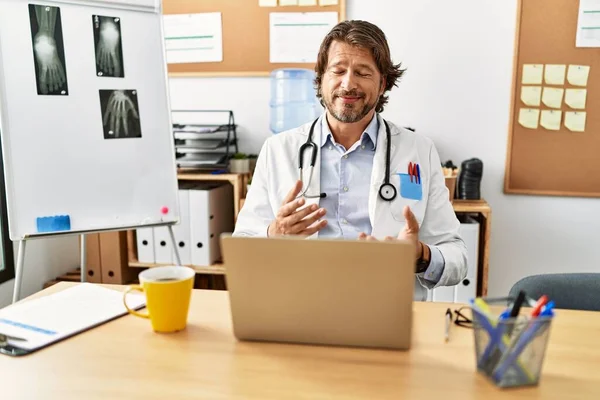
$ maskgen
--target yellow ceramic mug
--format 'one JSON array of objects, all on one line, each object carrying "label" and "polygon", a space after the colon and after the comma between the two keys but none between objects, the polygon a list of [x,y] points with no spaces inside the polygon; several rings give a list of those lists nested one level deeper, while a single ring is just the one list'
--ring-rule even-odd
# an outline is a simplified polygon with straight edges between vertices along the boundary
[{"label": "yellow ceramic mug", "polygon": [[[193,269],[182,266],[167,266],[165,267],[155,267],[145,270],[139,274],[140,285],[131,285],[124,294],[123,301],[129,313],[141,317],[150,319],[154,332],[174,332],[182,330],[186,327],[189,307],[195,274]],[[147,313],[141,313],[131,309],[127,306],[126,297],[130,291],[139,291],[145,293]]]}]

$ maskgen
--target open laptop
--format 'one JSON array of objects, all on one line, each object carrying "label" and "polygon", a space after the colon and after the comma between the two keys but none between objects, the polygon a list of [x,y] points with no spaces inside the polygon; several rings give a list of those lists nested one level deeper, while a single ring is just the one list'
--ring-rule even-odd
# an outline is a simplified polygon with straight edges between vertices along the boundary
[{"label": "open laptop", "polygon": [[222,234],[221,241],[234,333],[239,340],[263,341],[378,348],[409,349],[411,344],[413,292],[414,288],[414,247],[408,243],[375,242],[326,239],[235,237]]}]

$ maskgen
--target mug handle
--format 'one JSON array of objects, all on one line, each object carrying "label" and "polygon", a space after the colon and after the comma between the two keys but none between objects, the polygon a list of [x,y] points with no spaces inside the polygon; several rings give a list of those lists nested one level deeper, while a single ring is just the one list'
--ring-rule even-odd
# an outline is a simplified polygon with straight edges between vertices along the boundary
[{"label": "mug handle", "polygon": [[133,291],[138,291],[143,293],[143,288],[139,285],[132,285],[124,292],[123,297],[123,303],[128,312],[133,315],[144,318],[149,318],[149,314],[147,313],[141,313],[128,307],[126,300],[126,298],[127,294]]}]

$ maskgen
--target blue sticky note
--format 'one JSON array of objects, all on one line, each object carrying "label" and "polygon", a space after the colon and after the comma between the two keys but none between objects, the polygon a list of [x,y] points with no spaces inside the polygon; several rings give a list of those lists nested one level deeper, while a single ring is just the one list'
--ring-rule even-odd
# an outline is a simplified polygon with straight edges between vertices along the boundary
[{"label": "blue sticky note", "polygon": [[421,183],[417,183],[417,179],[413,176],[413,180],[411,183],[411,177],[409,174],[401,173],[397,175],[401,176],[400,177],[400,193],[401,197],[408,199],[417,200],[422,200],[422,187]]},{"label": "blue sticky note", "polygon": [[37,230],[39,232],[48,232],[63,231],[67,231],[71,229],[70,219],[69,215],[61,215],[57,216],[53,216],[41,217],[36,218]]}]

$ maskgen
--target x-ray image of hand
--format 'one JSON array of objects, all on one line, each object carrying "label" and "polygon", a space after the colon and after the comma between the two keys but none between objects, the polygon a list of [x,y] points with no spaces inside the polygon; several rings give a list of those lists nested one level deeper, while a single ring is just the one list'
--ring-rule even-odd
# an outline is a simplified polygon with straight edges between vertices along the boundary
[{"label": "x-ray image of hand", "polygon": [[30,19],[34,58],[36,66],[36,76],[37,80],[38,94],[67,94],[67,76],[66,72],[62,36],[62,29],[60,17],[60,8],[40,5],[29,5]]},{"label": "x-ray image of hand", "polygon": [[54,39],[46,33],[40,32],[34,37],[34,51],[38,66],[38,72],[40,89],[43,94],[47,94],[50,92],[57,92],[66,82],[65,72],[61,61],[58,56],[56,43]]},{"label": "x-ray image of hand", "polygon": [[101,91],[101,97],[106,96],[106,92],[112,92],[109,97],[103,112],[103,124],[105,128],[105,138],[108,132],[108,138],[131,137],[141,137],[139,119],[139,115],[136,97],[136,91],[113,90],[115,91]]},{"label": "x-ray image of hand", "polygon": [[94,21],[96,45],[96,54],[97,72],[99,76],[123,77],[122,70],[122,52],[121,43],[120,18],[101,16],[94,16]]}]

